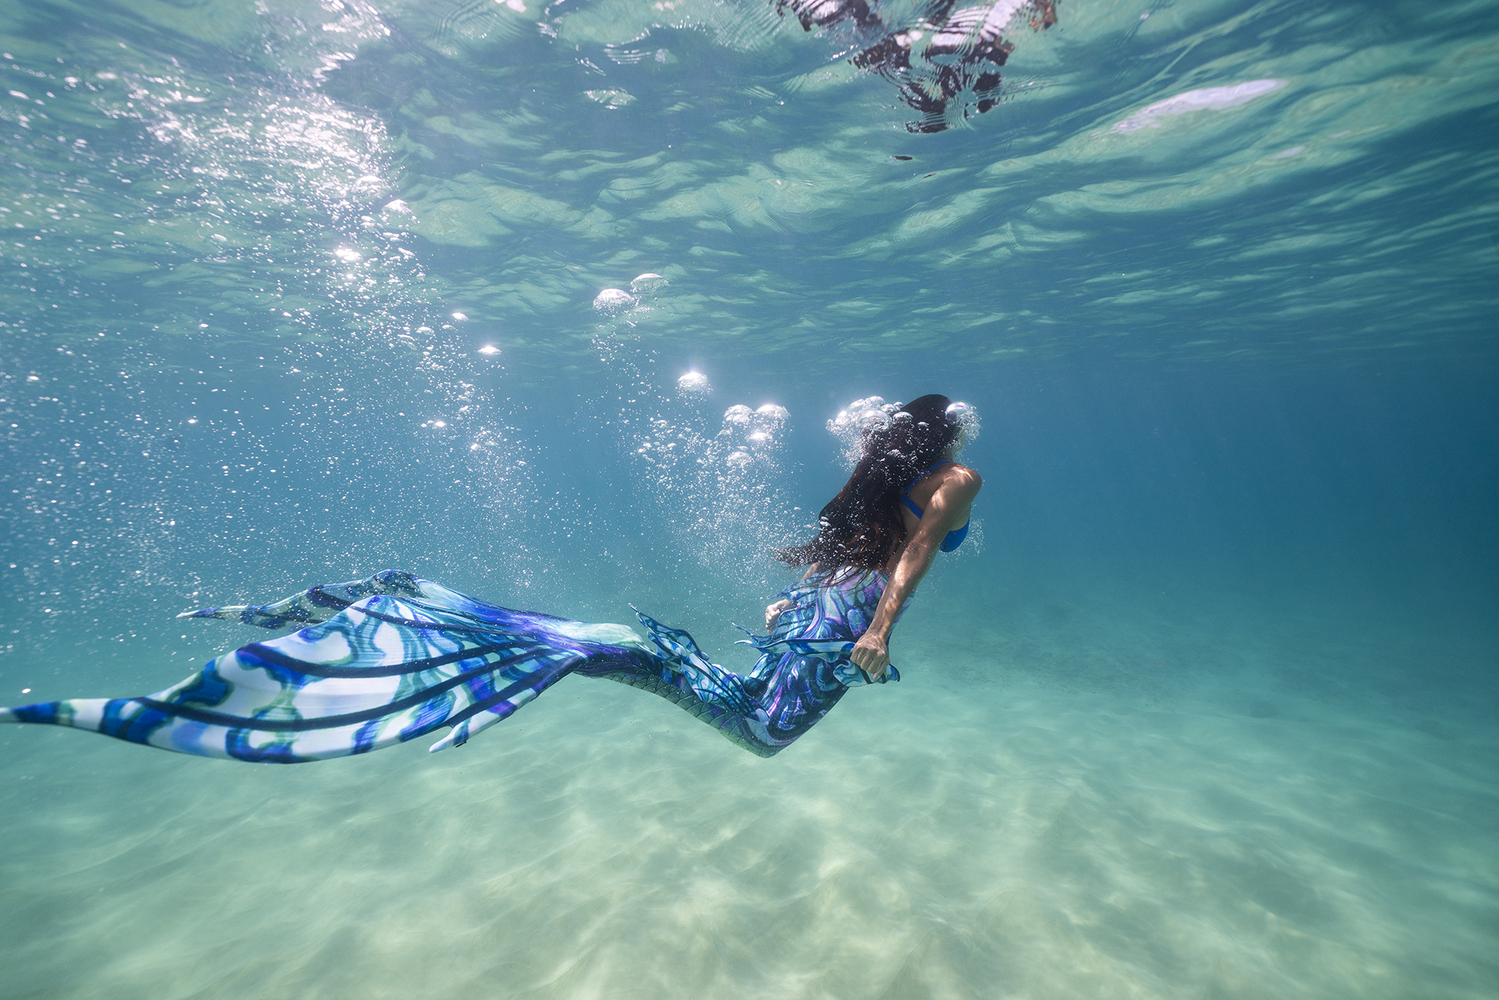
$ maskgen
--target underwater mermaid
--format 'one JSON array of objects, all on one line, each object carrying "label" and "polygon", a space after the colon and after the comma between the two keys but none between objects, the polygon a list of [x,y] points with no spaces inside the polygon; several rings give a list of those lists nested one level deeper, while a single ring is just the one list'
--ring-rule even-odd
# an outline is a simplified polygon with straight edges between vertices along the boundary
[{"label": "underwater mermaid", "polygon": [[178,617],[215,618],[275,629],[300,625],[295,633],[248,645],[214,659],[195,675],[154,695],[119,699],[77,699],[0,709],[0,722],[68,725],[167,750],[257,762],[294,763],[363,753],[450,728],[430,749],[453,747],[508,716],[568,674],[607,678],[647,690],[672,701],[754,754],[771,757],[813,727],[851,687],[900,679],[887,654],[891,629],[939,550],[952,551],[962,542],[981,477],[951,458],[962,445],[962,404],[931,394],[876,416],[861,434],[861,457],[844,488],[822,509],[818,536],[775,556],[808,572],[766,609],[766,634],[746,639],[763,654],[749,674],[737,675],[707,660],[689,635],[636,612],[651,641],[623,625],[583,623],[490,605],[408,573],[388,570],[365,580],[317,587],[269,605],[201,609]]}]

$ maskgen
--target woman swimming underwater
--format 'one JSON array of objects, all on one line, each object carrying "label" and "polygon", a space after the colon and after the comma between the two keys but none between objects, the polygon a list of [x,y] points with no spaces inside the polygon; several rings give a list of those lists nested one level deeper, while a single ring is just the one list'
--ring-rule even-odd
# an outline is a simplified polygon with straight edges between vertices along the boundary
[{"label": "woman swimming underwater", "polygon": [[451,727],[431,750],[457,745],[507,716],[568,674],[607,678],[647,690],[673,701],[752,753],[770,757],[808,731],[851,687],[900,679],[887,654],[890,630],[938,552],[955,550],[966,534],[971,505],[982,484],[977,473],[952,461],[963,442],[963,404],[930,394],[879,416],[861,435],[861,457],[845,486],[821,512],[819,534],[806,544],[775,553],[780,560],[809,570],[766,609],[766,634],[746,640],[763,654],[749,674],[737,675],[707,660],[689,635],[636,612],[650,636],[649,644],[624,625],[584,623],[493,606],[404,572],[388,570],[362,581],[320,586],[269,605],[201,609],[178,617],[216,618],[274,629],[302,625],[297,632],[225,653],[179,684],[153,695],[119,699],[76,699],[0,709],[0,722],[66,725],[178,752],[262,762],[294,763],[364,753]]}]

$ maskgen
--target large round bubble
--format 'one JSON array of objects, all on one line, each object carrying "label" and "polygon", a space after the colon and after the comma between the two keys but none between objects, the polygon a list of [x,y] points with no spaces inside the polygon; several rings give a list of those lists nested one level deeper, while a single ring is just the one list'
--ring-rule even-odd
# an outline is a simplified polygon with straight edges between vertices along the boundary
[{"label": "large round bubble", "polygon": [[597,295],[593,303],[595,309],[609,316],[615,316],[634,305],[636,301],[635,297],[625,290],[616,288],[606,288]]},{"label": "large round bubble", "polygon": [[976,407],[964,402],[954,402],[947,409],[947,415],[956,421],[960,431],[958,441],[954,450],[954,454],[978,438],[981,428],[980,416]]},{"label": "large round bubble", "polygon": [[745,429],[749,428],[753,421],[754,411],[742,404],[737,404],[727,409],[724,415],[725,428]]},{"label": "large round bubble", "polygon": [[755,411],[754,420],[757,426],[773,432],[784,427],[790,417],[787,408],[774,404],[764,404]]},{"label": "large round bubble", "polygon": [[679,394],[689,399],[698,400],[706,399],[712,393],[712,387],[706,375],[695,371],[690,371],[678,377],[677,384]]},{"label": "large round bubble", "polygon": [[658,292],[665,288],[669,283],[667,279],[661,275],[649,272],[639,275],[630,282],[630,290],[637,295],[641,295]]}]

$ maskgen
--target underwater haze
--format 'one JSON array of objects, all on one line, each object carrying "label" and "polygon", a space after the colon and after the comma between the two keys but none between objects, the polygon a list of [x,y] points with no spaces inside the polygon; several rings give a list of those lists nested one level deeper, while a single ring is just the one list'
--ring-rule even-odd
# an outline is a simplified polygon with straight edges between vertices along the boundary
[{"label": "underwater haze", "polygon": [[571,676],[508,721],[438,755],[421,739],[377,754],[287,767],[184,756],[46,725],[0,728],[0,993],[9,998],[889,998],[1492,998],[1499,971],[1499,6],[1480,2],[949,0],[0,0],[0,576],[0,705],[159,691],[263,630],[175,616],[194,607],[267,603],[311,586],[400,568],[495,603],[593,622],[632,622],[631,605],[680,628],[735,670],[754,661],[734,640],[794,574],[769,552],[808,535],[849,471],[840,411],[939,392],[973,405],[981,424],[960,459],[985,477],[968,541],[926,577],[890,644],[901,683],[862,688],[773,760],[751,756],[666,702],[625,686]]}]

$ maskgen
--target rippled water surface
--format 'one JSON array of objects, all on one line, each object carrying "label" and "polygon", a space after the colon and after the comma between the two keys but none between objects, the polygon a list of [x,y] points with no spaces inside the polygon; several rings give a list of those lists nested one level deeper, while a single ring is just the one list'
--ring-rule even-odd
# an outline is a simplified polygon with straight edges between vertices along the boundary
[{"label": "rippled water surface", "polygon": [[853,692],[805,738],[772,761],[750,757],[671,705],[630,689],[574,677],[464,747],[430,757],[420,745],[293,769],[187,758],[67,730],[6,726],[0,742],[0,965],[14,997],[396,997],[458,992],[510,997],[1488,997],[1499,970],[1495,709],[1499,608],[1499,341],[1499,9],[1485,3],[1019,2],[587,0],[0,2],[0,597],[0,704],[160,691],[253,630],[172,617],[197,605],[246,603],[398,566],[505,605],[621,622],[633,602],[742,668],[733,640],[788,577],[766,551],[804,534],[847,471],[836,416],[857,399],[942,392],[975,405],[982,427],[963,457],[986,477],[969,542],[935,568],[894,637],[901,684]]}]

